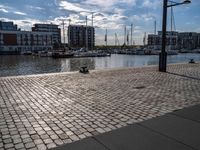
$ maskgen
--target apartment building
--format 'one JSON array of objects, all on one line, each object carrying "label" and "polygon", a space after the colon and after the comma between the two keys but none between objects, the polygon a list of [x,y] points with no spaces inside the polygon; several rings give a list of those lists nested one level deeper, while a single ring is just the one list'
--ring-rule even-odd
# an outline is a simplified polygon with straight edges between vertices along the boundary
[{"label": "apartment building", "polygon": [[86,26],[88,27],[81,25],[70,25],[68,28],[68,42],[70,47],[75,48],[83,48],[83,47],[90,50],[91,49],[94,47],[95,43],[95,31],[94,27],[90,26]]}]

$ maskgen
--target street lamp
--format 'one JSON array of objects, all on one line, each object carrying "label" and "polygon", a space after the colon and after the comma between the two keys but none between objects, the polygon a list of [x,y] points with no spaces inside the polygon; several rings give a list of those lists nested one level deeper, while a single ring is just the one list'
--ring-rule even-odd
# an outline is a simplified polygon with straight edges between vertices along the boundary
[{"label": "street lamp", "polygon": [[[172,1],[167,0],[163,0],[163,16],[162,31],[162,47],[161,52],[159,56],[159,71],[162,72],[166,72],[167,58],[167,52],[165,51],[166,43],[166,34],[167,18],[167,8],[180,5],[192,3],[191,2],[190,0],[184,0],[183,2],[179,3]],[[172,3],[169,6],[168,2]]]}]

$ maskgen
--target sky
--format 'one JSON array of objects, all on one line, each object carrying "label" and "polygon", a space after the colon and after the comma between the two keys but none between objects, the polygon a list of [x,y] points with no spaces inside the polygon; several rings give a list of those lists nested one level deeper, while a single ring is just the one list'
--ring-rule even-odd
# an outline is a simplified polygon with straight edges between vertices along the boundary
[{"label": "sky", "polygon": [[[162,0],[0,0],[0,20],[5,21],[13,21],[16,25],[23,30],[30,30],[34,23],[51,23],[56,24],[61,26],[62,20],[63,18],[65,21],[65,32],[67,32],[67,27],[69,23],[69,19],[71,20],[71,24],[76,24],[85,25],[86,23],[85,19],[87,15],[88,21],[88,25],[91,25],[92,12],[94,15],[94,25],[96,33],[95,39],[96,45],[100,45],[105,44],[105,32],[107,28],[108,34],[108,45],[114,45],[115,41],[115,33],[117,34],[120,44],[124,44],[124,27],[126,26],[128,32],[130,33],[130,25],[133,24],[133,40],[135,44],[143,44],[143,39],[145,32],[148,34],[154,33],[154,23],[156,19],[157,25],[157,30],[161,30],[162,22]],[[200,32],[200,0],[192,0],[191,4],[173,7],[175,22],[176,31],[183,32],[185,31],[190,32]],[[168,9],[168,29],[171,30],[170,27],[170,9]],[[181,2],[181,0],[173,0],[176,2]]]}]

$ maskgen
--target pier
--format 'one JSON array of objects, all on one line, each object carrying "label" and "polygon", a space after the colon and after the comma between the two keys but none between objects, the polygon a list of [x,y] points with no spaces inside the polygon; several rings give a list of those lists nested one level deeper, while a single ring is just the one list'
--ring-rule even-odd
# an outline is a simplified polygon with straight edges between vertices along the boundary
[{"label": "pier", "polygon": [[[76,145],[73,149],[78,148],[80,141],[84,140],[87,144],[92,146],[91,138],[98,148],[99,142],[105,144],[103,148],[101,144],[99,149],[116,149],[112,144],[117,144],[115,140],[111,140],[110,144],[105,142],[109,133],[114,133],[114,137],[118,137],[118,130],[124,130],[129,133],[141,135],[145,129],[136,125],[141,123],[143,127],[155,130],[158,124],[148,123],[149,119],[157,119],[161,122],[160,117],[165,117],[164,121],[166,121],[166,125],[178,125],[176,121],[180,119],[166,114],[179,110],[200,104],[200,63],[193,64],[179,64],[169,65],[166,73],[158,72],[158,67],[131,68],[93,71],[88,74],[82,74],[78,72],[68,73],[57,73],[38,75],[4,77],[0,77],[0,150],[5,149],[51,149],[66,144],[70,150],[71,143]],[[173,150],[173,146],[180,149],[198,149],[199,146],[196,141],[189,143],[185,143],[187,136],[180,139],[177,135],[170,136],[171,131],[164,137],[168,140],[163,140],[164,145],[170,143],[169,138],[176,137],[173,144],[167,148]],[[151,140],[161,138],[162,134],[166,134],[164,128],[160,131],[157,127],[156,136],[148,136]],[[195,129],[199,129],[197,125],[193,125],[193,129],[192,133],[200,132]],[[196,134],[192,134],[189,139],[195,139]],[[174,122],[169,123],[165,119],[172,119]],[[133,140],[126,139],[134,143],[134,137]],[[98,142],[96,136],[100,136]],[[125,148],[122,143],[121,148]],[[178,141],[178,145],[174,143]],[[156,148],[159,149],[159,144]]]}]

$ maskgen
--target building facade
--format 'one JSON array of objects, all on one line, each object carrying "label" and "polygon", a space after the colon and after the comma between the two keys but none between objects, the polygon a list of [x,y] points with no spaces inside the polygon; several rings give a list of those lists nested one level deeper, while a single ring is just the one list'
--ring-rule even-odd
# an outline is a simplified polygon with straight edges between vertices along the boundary
[{"label": "building facade", "polygon": [[32,31],[35,32],[47,32],[52,33],[53,43],[61,44],[61,30],[62,29],[58,28],[58,25],[52,24],[34,24],[33,28],[32,26]]},{"label": "building facade", "polygon": [[38,51],[49,50],[53,49],[52,36],[50,33],[44,32],[39,32],[21,31],[0,31],[0,52],[16,52],[22,53],[28,51]]},{"label": "building facade", "polygon": [[[169,32],[169,30],[166,34],[166,49],[169,50],[173,50],[184,49],[191,50],[200,48],[200,33],[192,32],[179,32]],[[151,49],[159,50],[161,49],[162,41],[162,32],[160,31],[158,31],[158,34],[149,34],[148,37],[148,48]]]},{"label": "building facade", "polygon": [[196,49],[198,48],[199,40],[198,33],[192,32],[181,32],[183,33],[179,33],[179,39],[178,37],[179,47],[181,49],[187,49],[191,50]]},{"label": "building facade", "polygon": [[6,22],[0,21],[0,30],[11,31],[17,31],[18,30],[17,25],[16,25],[12,22]]},{"label": "building facade", "polygon": [[[171,32],[172,31],[167,31],[166,34],[166,49],[169,50],[174,50],[178,49],[178,32],[173,31]],[[158,31],[158,34],[157,35],[153,34],[149,34],[148,37],[148,48],[151,49],[160,50],[162,45],[162,31]]]},{"label": "building facade", "polygon": [[51,32],[39,32],[25,31],[21,31],[17,29],[17,26],[12,23],[8,22],[4,22],[2,27],[0,31],[0,54],[9,54],[13,53],[14,54],[23,53],[29,51],[35,51],[52,50],[53,48],[53,37]]},{"label": "building facade", "polygon": [[71,25],[69,26],[68,27],[68,43],[71,48],[83,48],[83,47],[90,50],[95,46],[95,31],[94,27],[88,26],[87,27],[82,25]]}]

